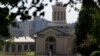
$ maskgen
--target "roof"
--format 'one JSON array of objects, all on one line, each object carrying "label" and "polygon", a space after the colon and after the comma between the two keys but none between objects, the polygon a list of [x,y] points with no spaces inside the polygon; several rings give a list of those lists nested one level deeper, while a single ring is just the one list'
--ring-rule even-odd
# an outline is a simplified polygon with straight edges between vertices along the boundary
[{"label": "roof", "polygon": [[35,39],[32,38],[27,36],[28,37],[17,37],[19,38],[14,37],[14,42],[35,42]]},{"label": "roof", "polygon": [[[66,32],[61,30],[51,26],[49,27],[48,27],[42,30],[35,33],[36,34],[38,34],[42,32],[51,28],[57,31],[63,33],[61,34],[69,35],[71,35]],[[64,28],[64,30],[65,30],[65,29]]]},{"label": "roof", "polygon": [[39,16],[35,17],[33,21],[41,21],[50,22],[52,22],[47,20],[44,18],[40,18],[42,17]]},{"label": "roof", "polygon": [[18,42],[23,42],[21,43],[26,42],[24,43],[29,42],[33,42],[34,44],[35,40],[35,39],[32,38],[27,36],[28,37],[15,37],[12,39],[5,40],[7,41]]}]

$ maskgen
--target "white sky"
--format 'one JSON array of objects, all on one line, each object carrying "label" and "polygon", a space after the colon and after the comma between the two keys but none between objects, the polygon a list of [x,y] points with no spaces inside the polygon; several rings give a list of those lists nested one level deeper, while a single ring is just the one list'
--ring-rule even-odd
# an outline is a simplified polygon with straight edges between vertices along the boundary
[{"label": "white sky", "polygon": [[[66,18],[67,23],[73,23],[77,21],[78,16],[78,12],[74,10],[75,9],[70,7],[70,6],[67,6],[66,11],[66,15],[67,13]],[[42,3],[47,4],[45,3],[49,4],[44,8],[45,9],[41,11],[41,12],[44,11],[45,11],[45,15],[44,18],[50,21],[52,21],[52,5],[55,5],[56,1],[57,0],[52,0],[51,4],[49,1],[50,0],[44,0],[44,2]],[[70,0],[58,0],[58,2],[61,2],[66,3]],[[36,10],[36,8],[32,8],[29,13],[31,16],[32,14],[32,12]],[[79,3],[74,7],[81,8],[81,3]],[[28,8],[30,4],[27,4],[26,5]],[[28,0],[29,3],[32,1],[30,0]],[[42,2],[42,0],[39,1]],[[70,12],[68,11],[71,10]],[[39,12],[39,13],[40,13],[40,12]]]},{"label": "white sky", "polygon": [[[76,11],[72,8],[69,7],[71,6],[67,6],[66,13],[67,14],[66,17],[67,23],[73,23],[77,21],[78,13],[77,11]],[[55,1],[53,0],[53,2],[49,4],[47,5],[49,6],[46,6],[44,10],[45,12],[45,17],[44,18],[51,21],[52,19],[52,5],[56,4],[55,3]],[[69,1],[67,0],[57,0],[64,3],[67,3]],[[81,7],[81,4],[79,3],[75,6],[79,8]],[[49,0],[44,0],[44,4],[45,3],[49,3]],[[70,8],[71,9],[71,10],[69,13]]]},{"label": "white sky", "polygon": [[[75,9],[70,7],[70,6],[67,6],[66,11],[66,15],[67,13],[66,18],[67,23],[73,23],[77,21],[78,16],[78,12],[74,10]],[[56,3],[55,0],[52,0],[51,4],[49,1],[50,0],[44,0],[44,2],[42,3],[47,4],[45,3],[49,4],[44,8],[45,9],[40,12],[45,11],[45,15],[44,18],[50,21],[52,21],[52,5],[54,5]],[[30,15],[32,15],[32,12],[36,10],[36,8],[32,8],[29,12]],[[58,2],[61,2],[66,3],[70,0],[58,0]],[[29,7],[30,6],[30,2],[33,0],[28,0],[28,4],[25,4],[25,6]],[[81,8],[81,3],[79,3],[74,7]],[[14,12],[15,11],[16,13],[17,8],[14,8],[12,11]],[[17,5],[20,6],[22,4],[20,3]],[[42,2],[42,0],[39,1]],[[70,12],[68,11],[71,10]]]}]

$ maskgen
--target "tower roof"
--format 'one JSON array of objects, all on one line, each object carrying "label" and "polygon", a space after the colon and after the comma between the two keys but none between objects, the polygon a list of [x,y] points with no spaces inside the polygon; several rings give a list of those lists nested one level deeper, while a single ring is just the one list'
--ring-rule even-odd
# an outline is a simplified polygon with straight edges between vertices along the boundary
[{"label": "tower roof", "polygon": [[63,6],[63,2],[56,2],[56,6]]}]

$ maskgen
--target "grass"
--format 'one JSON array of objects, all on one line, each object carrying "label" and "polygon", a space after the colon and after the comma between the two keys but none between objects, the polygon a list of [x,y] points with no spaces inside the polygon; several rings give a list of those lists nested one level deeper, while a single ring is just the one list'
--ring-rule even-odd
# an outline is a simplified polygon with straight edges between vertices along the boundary
[{"label": "grass", "polygon": [[26,52],[26,56],[35,56],[35,52],[31,52],[30,50],[30,52]]},{"label": "grass", "polygon": [[2,54],[4,53],[0,51],[0,56],[35,56],[35,52],[22,52],[25,54],[20,55],[16,55],[8,54],[10,55]]}]

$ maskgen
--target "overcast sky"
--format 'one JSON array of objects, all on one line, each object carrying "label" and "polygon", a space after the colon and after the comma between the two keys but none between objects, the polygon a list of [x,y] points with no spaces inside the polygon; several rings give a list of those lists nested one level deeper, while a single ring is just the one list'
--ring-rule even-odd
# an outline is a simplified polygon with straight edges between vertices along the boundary
[{"label": "overcast sky", "polygon": [[[70,7],[70,6],[67,6],[66,13],[67,14],[66,17],[68,23],[73,23],[77,21],[78,13],[78,12],[74,10],[75,9]],[[52,4],[51,2],[50,4],[49,1],[50,0],[44,0],[44,3],[49,3],[48,5],[49,6],[46,6],[44,10],[45,12],[46,13],[44,18],[51,21],[52,19],[52,5],[56,4],[55,3],[55,1],[53,0]],[[66,3],[70,0],[57,0],[60,2]],[[79,8],[81,7],[81,4],[79,3],[75,6]],[[69,13],[70,8],[71,10]]]},{"label": "overcast sky", "polygon": [[[71,6],[67,6],[66,11],[66,19],[67,23],[73,23],[77,21],[78,16],[78,12],[74,10],[74,8],[69,7]],[[55,5],[56,1],[57,0],[52,0],[51,4],[49,1],[50,0],[44,0],[44,2],[42,3],[46,4],[47,2],[48,6],[45,7],[44,10],[43,10],[40,12],[45,11],[45,15],[44,18],[50,21],[52,21],[52,5]],[[58,2],[61,2],[66,3],[70,0],[58,0]],[[36,10],[36,8],[34,8],[30,10],[29,14],[32,15],[32,12]],[[81,8],[81,3],[79,3],[74,7]],[[28,0],[29,4],[26,4],[27,8],[30,4],[30,2],[33,0]],[[40,4],[42,1],[43,0],[40,0]],[[68,11],[71,10],[70,12]]]},{"label": "overcast sky", "polygon": [[[67,23],[73,23],[77,21],[78,15],[78,11],[75,11],[74,8],[69,7],[71,6],[67,6],[66,11],[66,19]],[[45,14],[44,19],[46,19],[50,21],[52,21],[52,5],[55,5],[56,1],[54,0],[52,0],[51,4],[49,1],[50,0],[44,0],[44,2],[42,3],[47,4],[45,3],[49,4],[44,8],[45,9],[40,12],[45,11]],[[29,7],[32,0],[28,0],[28,4],[25,4],[25,6]],[[66,3],[70,0],[58,0],[58,2],[61,2]],[[32,14],[32,12],[36,10],[36,8],[32,8],[29,13],[31,16]],[[81,3],[79,3],[74,7],[81,8]],[[15,11],[16,13],[17,9],[18,8],[14,8],[12,11],[14,12]],[[42,1],[43,0],[40,0],[40,4]],[[19,7],[21,4],[22,3],[19,3]],[[70,13],[69,11],[70,9]],[[35,0],[35,1],[36,1],[37,0]]]}]

